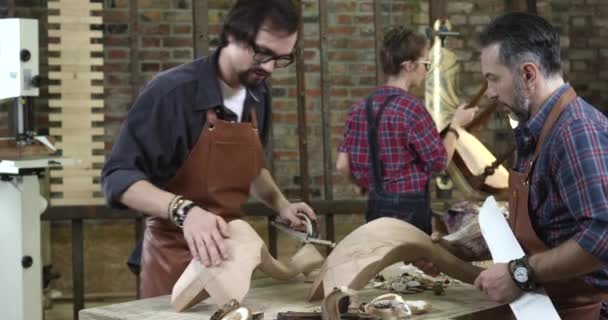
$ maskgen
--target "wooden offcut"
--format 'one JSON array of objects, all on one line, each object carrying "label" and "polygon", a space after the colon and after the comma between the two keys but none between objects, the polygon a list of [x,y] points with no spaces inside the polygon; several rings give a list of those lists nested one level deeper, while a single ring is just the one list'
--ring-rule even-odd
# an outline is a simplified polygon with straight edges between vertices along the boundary
[{"label": "wooden offcut", "polygon": [[48,51],[54,54],[49,60],[50,71],[48,77],[52,81],[48,88],[52,96],[49,100],[51,111],[49,118],[52,124],[50,134],[58,140],[56,146],[64,156],[80,160],[78,165],[51,171],[51,205],[95,205],[104,203],[99,185],[100,167],[104,160],[103,156],[104,144],[100,139],[105,132],[95,124],[104,122],[104,115],[101,110],[104,106],[104,100],[98,97],[104,93],[102,85],[93,83],[105,79],[100,67],[103,63],[103,58],[95,57],[103,54],[102,31],[92,28],[103,23],[103,18],[99,13],[103,8],[102,3],[83,0],[58,0],[48,2],[49,15],[48,20],[49,26],[48,37],[55,40],[48,44]]}]

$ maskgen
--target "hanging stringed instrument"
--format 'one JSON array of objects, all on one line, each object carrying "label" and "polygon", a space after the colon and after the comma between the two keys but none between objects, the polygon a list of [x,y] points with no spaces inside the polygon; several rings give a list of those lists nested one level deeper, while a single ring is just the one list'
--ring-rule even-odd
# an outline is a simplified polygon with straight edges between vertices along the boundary
[{"label": "hanging stringed instrument", "polygon": [[[464,129],[459,131],[459,137],[452,161],[448,167],[447,171],[456,188],[462,191],[467,199],[485,199],[489,193],[500,196],[505,193],[508,187],[508,172],[501,164],[510,158],[511,150],[497,159],[470,131],[485,123],[496,110],[496,104],[492,103],[481,111]],[[451,25],[448,19],[439,19],[435,21],[433,29],[430,34],[433,40],[430,52],[431,68],[426,80],[425,101],[426,107],[432,116],[439,130],[442,131],[448,126],[457,107],[460,103],[459,94],[458,76],[460,69],[456,54],[442,46],[446,38],[457,33],[450,31]],[[465,108],[477,106],[487,88],[485,81],[480,89]],[[447,183],[442,179],[437,179],[438,185]]]}]

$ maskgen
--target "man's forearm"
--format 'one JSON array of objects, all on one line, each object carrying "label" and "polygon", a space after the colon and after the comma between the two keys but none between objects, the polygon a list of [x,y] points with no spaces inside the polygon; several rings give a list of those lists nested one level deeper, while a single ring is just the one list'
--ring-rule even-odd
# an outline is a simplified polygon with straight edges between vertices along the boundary
[{"label": "man's forearm", "polygon": [[598,270],[603,266],[603,263],[579,246],[577,242],[573,240],[572,239],[553,249],[537,254],[533,255],[529,258],[529,262],[534,272],[538,282],[542,283],[576,277]]},{"label": "man's forearm", "polygon": [[267,169],[263,168],[257,178],[252,182],[251,187],[251,194],[257,199],[263,203],[277,212],[282,208],[287,205],[289,205],[289,201],[285,197],[279,189],[274,180]]},{"label": "man's forearm", "polygon": [[172,193],[162,190],[153,185],[149,181],[141,180],[132,184],[122,195],[119,200],[123,204],[132,209],[155,217],[168,218],[168,207],[170,202],[174,196]]}]

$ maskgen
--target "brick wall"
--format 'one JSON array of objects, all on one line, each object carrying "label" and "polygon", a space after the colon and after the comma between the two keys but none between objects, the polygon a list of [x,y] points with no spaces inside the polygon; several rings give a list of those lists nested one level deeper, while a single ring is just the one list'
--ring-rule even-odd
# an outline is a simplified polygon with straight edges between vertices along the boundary
[{"label": "brick wall", "polygon": [[538,3],[539,13],[560,28],[562,47],[562,58],[564,62],[566,79],[571,82],[579,95],[604,112],[608,111],[608,95],[606,91],[608,84],[608,64],[606,60],[608,56],[608,8],[608,2],[599,0],[554,0],[550,1],[544,0]]}]

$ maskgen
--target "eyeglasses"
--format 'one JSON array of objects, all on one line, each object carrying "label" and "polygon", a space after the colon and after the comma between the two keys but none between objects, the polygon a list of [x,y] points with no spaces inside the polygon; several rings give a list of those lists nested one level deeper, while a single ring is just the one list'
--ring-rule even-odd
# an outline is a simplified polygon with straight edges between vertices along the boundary
[{"label": "eyeglasses", "polygon": [[283,68],[288,66],[294,62],[294,54],[292,53],[285,55],[276,55],[268,49],[261,48],[253,42],[250,45],[253,51],[253,58],[255,62],[259,64],[263,64],[268,62],[274,59],[274,66],[277,68]]},{"label": "eyeglasses", "polygon": [[421,61],[417,61],[417,63],[422,64],[425,66],[426,71],[429,71],[431,67],[431,61],[427,60],[419,60]]}]

